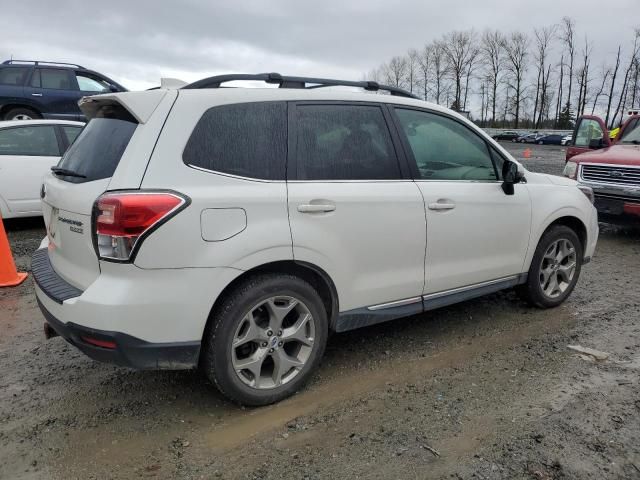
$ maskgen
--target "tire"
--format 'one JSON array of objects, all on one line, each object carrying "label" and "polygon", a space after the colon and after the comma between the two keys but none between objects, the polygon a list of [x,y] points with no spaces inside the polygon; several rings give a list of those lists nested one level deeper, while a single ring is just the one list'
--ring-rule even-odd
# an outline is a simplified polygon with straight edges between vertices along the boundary
[{"label": "tire", "polygon": [[540,145],[543,145],[545,143],[541,141],[536,142]]},{"label": "tire", "polygon": [[[311,285],[297,277],[285,274],[262,274],[248,279],[236,287],[212,312],[203,342],[204,353],[201,366],[207,376],[227,398],[238,404],[250,406],[260,406],[274,403],[292,395],[306,383],[320,363],[325,349],[328,333],[327,312],[319,295]],[[291,336],[297,325],[305,325],[299,331],[294,340]],[[281,319],[281,327],[275,330],[279,318],[285,311],[291,311]],[[278,314],[268,314],[274,311]]]},{"label": "tire", "polygon": [[521,141],[519,142],[524,144],[525,142],[525,140],[519,140]]},{"label": "tire", "polygon": [[[519,287],[519,292],[523,298],[533,305],[540,308],[550,308],[558,306],[565,301],[574,289],[579,277],[583,260],[583,247],[575,231],[565,225],[555,225],[548,229],[542,236],[535,251],[528,274],[527,282]],[[569,273],[571,268],[567,267],[572,263],[574,264],[573,273]],[[561,253],[568,255],[558,261],[558,257]],[[554,277],[557,285],[557,289],[553,288]]]},{"label": "tire", "polygon": [[34,110],[27,107],[19,107],[8,110],[4,117],[4,120],[24,120],[41,119],[42,117],[39,113]]}]

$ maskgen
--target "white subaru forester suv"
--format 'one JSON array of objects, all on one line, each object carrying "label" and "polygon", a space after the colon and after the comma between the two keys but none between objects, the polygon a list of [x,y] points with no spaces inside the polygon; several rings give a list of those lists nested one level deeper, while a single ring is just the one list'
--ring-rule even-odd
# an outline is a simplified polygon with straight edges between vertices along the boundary
[{"label": "white subaru forester suv", "polygon": [[[211,77],[180,88],[98,95],[81,100],[81,107],[90,122],[43,183],[41,194],[48,236],[34,255],[32,265],[38,302],[44,315],[47,338],[58,334],[94,359],[141,369],[182,369],[199,367],[228,398],[245,405],[263,405],[283,399],[300,388],[320,363],[330,331],[341,332],[415,314],[515,286],[534,305],[545,308],[560,305],[574,289],[583,264],[591,259],[597,242],[598,224],[589,189],[565,178],[528,172],[482,130],[451,110],[420,101],[404,91],[370,82],[352,82],[262,74]],[[219,88],[232,80],[260,80],[281,88]],[[360,88],[370,92],[328,88],[337,85]]]}]

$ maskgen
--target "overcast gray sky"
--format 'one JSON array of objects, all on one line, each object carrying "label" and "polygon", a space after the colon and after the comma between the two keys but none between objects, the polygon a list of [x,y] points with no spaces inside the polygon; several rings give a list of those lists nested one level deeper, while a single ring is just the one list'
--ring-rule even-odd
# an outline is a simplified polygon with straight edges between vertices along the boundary
[{"label": "overcast gray sky", "polygon": [[387,0],[306,2],[299,0],[222,2],[201,0],[186,0],[179,2],[120,0],[93,2],[78,0],[2,0],[0,57],[73,62],[106,74],[132,90],[157,85],[161,76],[177,77],[189,81],[213,74],[232,72],[252,72],[274,71],[291,74],[361,79],[363,74],[391,56],[404,53],[408,48],[420,46],[450,30],[473,28],[480,31],[486,28],[531,31],[533,27],[557,23],[565,14],[575,18],[577,39],[582,41],[586,32],[593,43],[595,65],[601,64],[605,57],[614,55],[619,43],[628,45],[633,36],[633,27],[640,24],[640,0],[616,0],[612,2],[597,0],[542,0],[530,1],[498,0],[454,1],[412,0],[391,2]]}]

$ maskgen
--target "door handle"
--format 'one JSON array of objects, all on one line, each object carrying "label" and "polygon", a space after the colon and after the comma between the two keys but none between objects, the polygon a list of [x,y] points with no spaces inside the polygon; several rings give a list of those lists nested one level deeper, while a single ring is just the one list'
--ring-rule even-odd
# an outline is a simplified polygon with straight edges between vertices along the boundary
[{"label": "door handle", "polygon": [[436,202],[428,204],[428,208],[431,210],[450,210],[455,208],[456,204],[454,203]]},{"label": "door handle", "polygon": [[297,206],[297,210],[302,213],[324,213],[328,212],[335,211],[336,206],[331,204],[302,204]]},{"label": "door handle", "polygon": [[42,97],[43,94],[41,93],[33,93],[30,95],[38,97]]}]

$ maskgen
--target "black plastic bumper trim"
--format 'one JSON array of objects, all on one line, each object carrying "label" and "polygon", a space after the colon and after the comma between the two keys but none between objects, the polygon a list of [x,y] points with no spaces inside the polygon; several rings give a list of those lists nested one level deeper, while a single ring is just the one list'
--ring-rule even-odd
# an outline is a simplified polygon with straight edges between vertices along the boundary
[{"label": "black plastic bumper trim", "polygon": [[54,271],[49,258],[48,251],[45,247],[38,250],[33,254],[31,267],[34,280],[40,289],[50,298],[60,304],[69,299],[82,295],[83,291],[75,287],[64,280]]},{"label": "black plastic bumper trim", "polygon": [[[136,369],[156,370],[161,369],[173,370],[190,369],[197,367],[201,345],[200,341],[167,343],[151,343],[120,332],[107,331],[94,329],[75,324],[71,322],[63,323],[52,315],[38,299],[38,304],[47,322],[51,328],[68,342],[76,347],[92,359],[99,361]],[[104,348],[89,344],[82,340],[82,337],[89,337],[99,340],[113,342],[117,345],[115,349]]]}]

